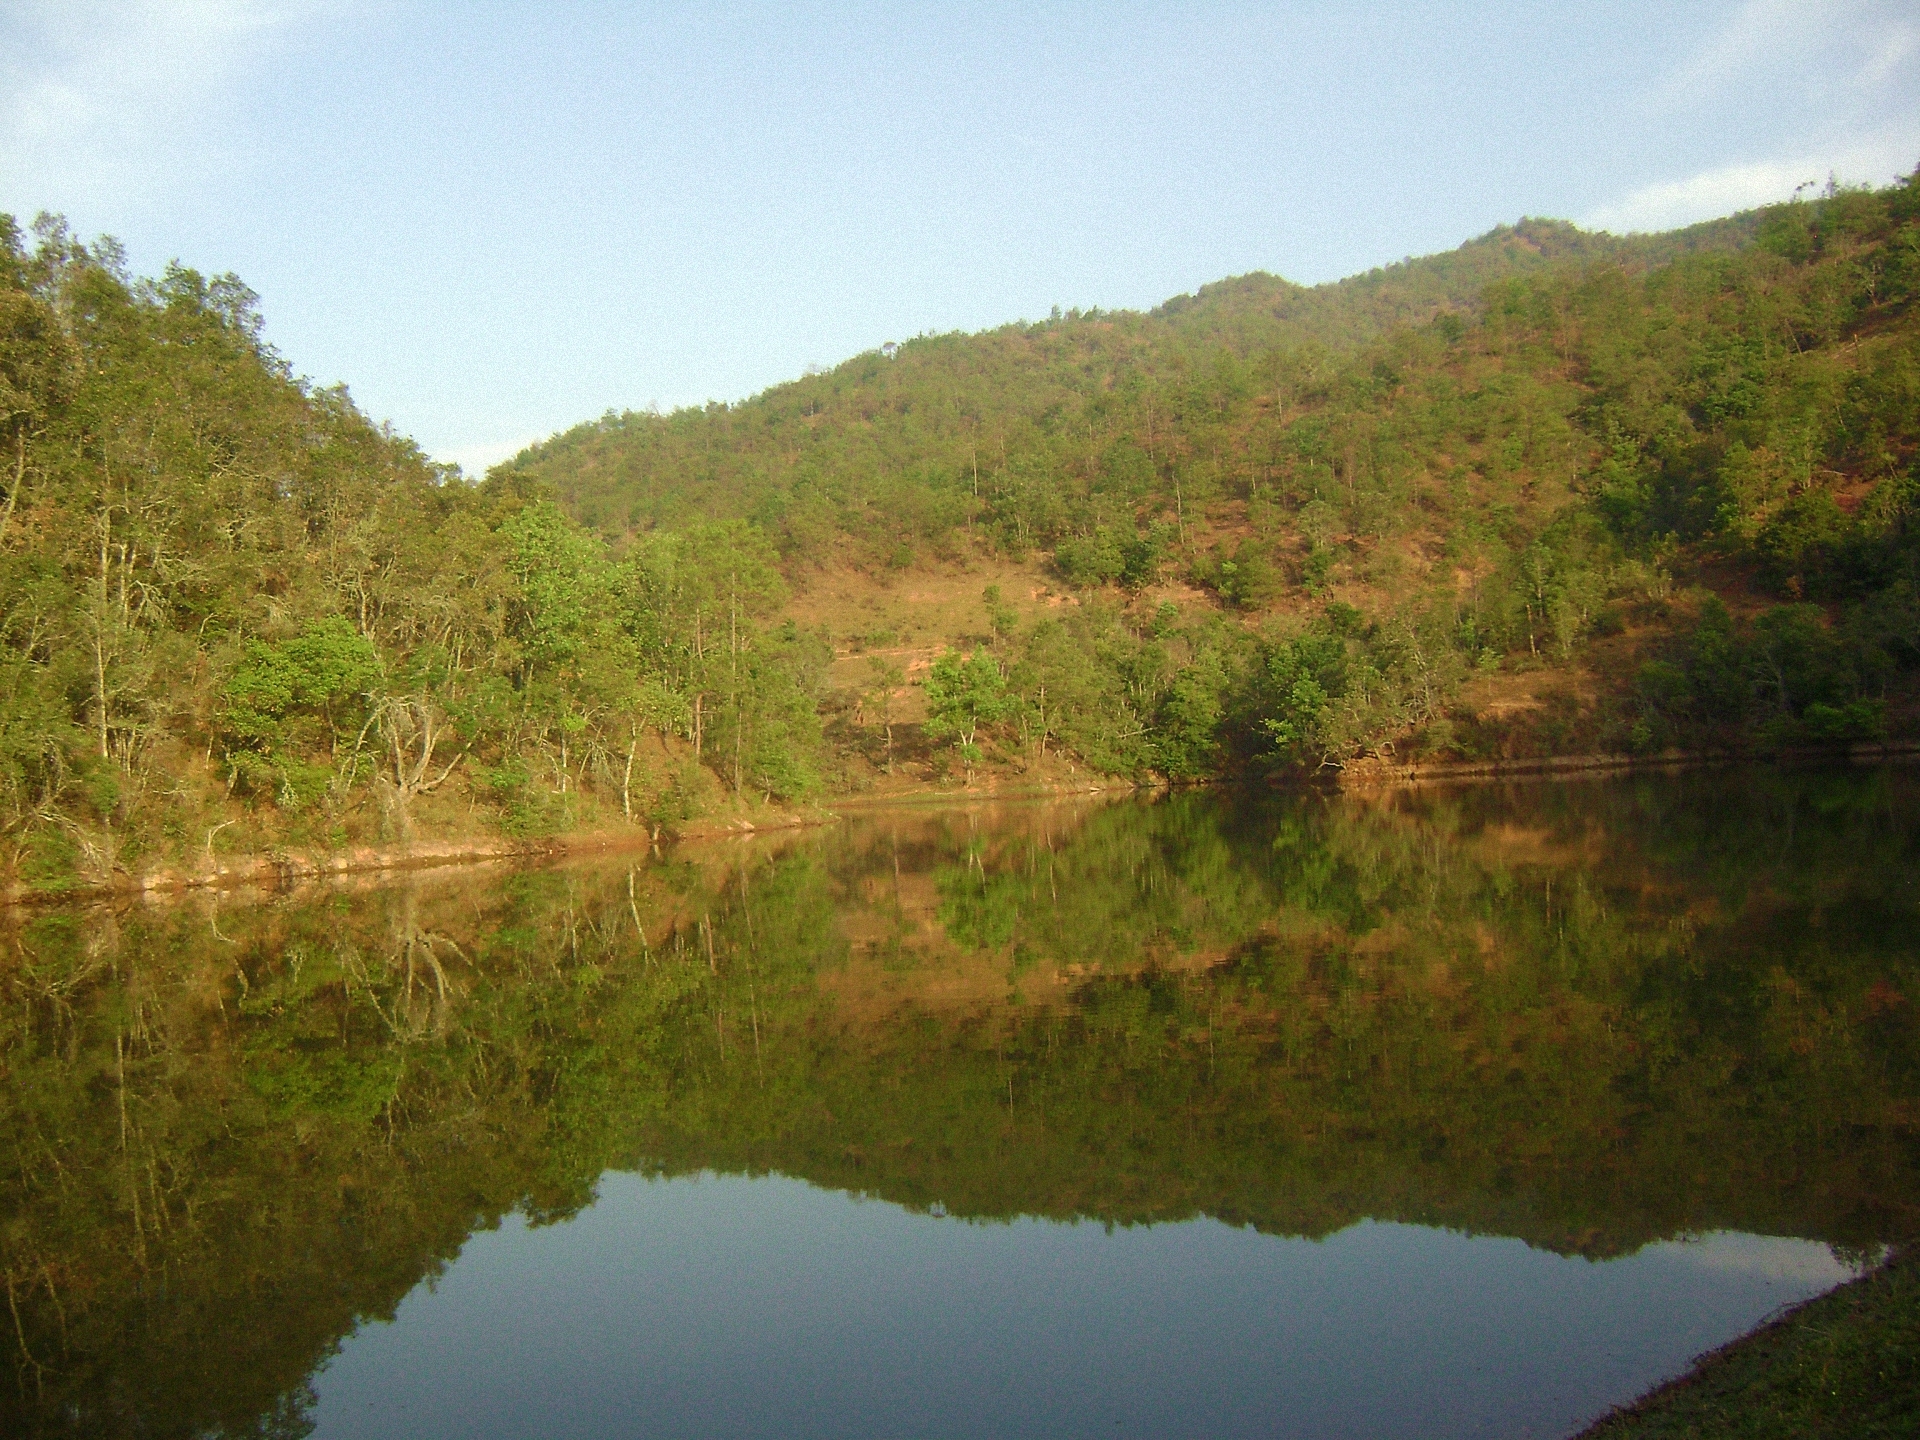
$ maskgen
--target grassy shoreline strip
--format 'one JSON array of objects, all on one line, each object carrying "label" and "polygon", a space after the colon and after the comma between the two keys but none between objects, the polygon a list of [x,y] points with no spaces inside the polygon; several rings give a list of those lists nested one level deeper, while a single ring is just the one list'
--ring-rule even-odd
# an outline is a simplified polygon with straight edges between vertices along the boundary
[{"label": "grassy shoreline strip", "polygon": [[1744,1440],[1769,1440],[1773,1437],[1898,1437],[1920,1435],[1920,1264],[1909,1249],[1868,1274],[1800,1305],[1721,1348],[1699,1357],[1691,1371],[1605,1416],[1578,1435],[1575,1440],[1678,1440],[1684,1437],[1740,1437]]}]

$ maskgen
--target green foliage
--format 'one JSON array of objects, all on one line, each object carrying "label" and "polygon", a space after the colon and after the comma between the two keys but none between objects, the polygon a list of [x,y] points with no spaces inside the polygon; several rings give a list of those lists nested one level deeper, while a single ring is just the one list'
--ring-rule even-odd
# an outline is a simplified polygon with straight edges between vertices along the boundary
[{"label": "green foliage", "polygon": [[[951,546],[955,530],[973,526],[1013,553],[1052,549],[1056,568],[1071,585],[1146,584],[1172,536],[1185,545],[1185,518],[1207,504],[1264,489],[1299,490],[1309,462],[1345,467],[1345,440],[1370,426],[1389,377],[1422,369],[1426,353],[1376,349],[1384,337],[1431,323],[1434,353],[1459,345],[1484,288],[1495,279],[1611,260],[1635,268],[1739,244],[1752,232],[1752,218],[1626,242],[1543,221],[1497,230],[1454,251],[1309,290],[1260,273],[1222,282],[1145,314],[1092,312],[970,336],[925,336],[777,388],[737,406],[609,415],[532,448],[495,472],[497,480],[550,483],[575,513],[611,535],[677,528],[714,516],[750,519],[780,541],[783,554],[818,554],[834,532],[850,537],[875,564]],[[1378,524],[1384,498],[1363,493],[1382,474],[1362,445],[1356,474],[1338,476],[1348,506]],[[1315,433],[1289,434],[1304,419]]]},{"label": "green foliage", "polygon": [[1339,750],[1336,723],[1332,710],[1335,699],[1346,696],[1349,677],[1348,643],[1340,634],[1321,631],[1282,642],[1267,648],[1259,682],[1260,714],[1258,722],[1279,757],[1298,763],[1322,764]]},{"label": "green foliage", "polygon": [[1193,661],[1175,671],[1159,704],[1153,751],[1158,769],[1172,779],[1197,780],[1217,773],[1221,766],[1227,699],[1234,678],[1222,653],[1211,647],[1201,649]]},{"label": "green foliage", "polygon": [[[1280,596],[1283,586],[1282,575],[1265,546],[1251,540],[1241,541],[1229,555],[1212,557],[1195,566],[1195,579],[1214,588],[1230,605],[1249,610],[1264,609]],[[1316,578],[1319,584],[1325,582],[1325,561]]]},{"label": "green foliage", "polygon": [[1886,734],[1885,704],[1873,692],[1896,669],[1870,612],[1856,607],[1836,625],[1820,607],[1809,604],[1776,606],[1739,625],[1716,598],[1701,600],[1691,625],[1668,643],[1661,656],[1641,664],[1634,679],[1637,716],[1632,739],[1641,749],[1699,741],[1714,736],[1747,735],[1767,745],[1878,739]]},{"label": "green foliage", "polygon": [[598,639],[599,622],[607,616],[614,587],[614,575],[603,548],[566,519],[551,502],[541,500],[520,509],[500,526],[499,536],[507,548],[507,569],[519,582],[516,632],[528,676],[565,671]]},{"label": "green foliage", "polygon": [[1064,536],[1055,547],[1054,567],[1070,586],[1083,589],[1115,583],[1135,591],[1156,579],[1168,538],[1164,527],[1156,526],[1141,534],[1132,524],[1111,523],[1098,526],[1090,534]]},{"label": "green foliage", "polygon": [[1022,703],[1020,714],[1040,752],[1055,739],[1099,772],[1124,775],[1143,774],[1153,765],[1151,721],[1167,680],[1167,656],[1162,643],[1142,639],[1117,612],[1103,605],[1089,605],[1036,625],[1025,638],[1011,668],[1009,687]]},{"label": "green foliage", "polygon": [[[44,216],[31,251],[8,220],[0,272],[0,620],[0,832],[30,868],[35,825],[78,825],[78,863],[102,871],[145,846],[187,859],[188,838],[246,824],[258,838],[292,836],[293,814],[325,804],[328,835],[410,837],[419,811],[488,819],[514,834],[544,833],[611,808],[642,822],[695,803],[670,740],[701,749],[711,728],[724,732],[718,769],[736,790],[795,796],[818,786],[820,645],[777,624],[785,593],[777,550],[757,527],[728,519],[655,534],[620,556],[531,486],[470,487],[358,413],[344,392],[307,387],[264,345],[255,297],[236,279],[171,267],[156,281],[129,278],[111,241],[86,248]],[[449,784],[475,803],[456,808],[428,798]]]},{"label": "green foliage", "polygon": [[289,730],[302,717],[319,721],[328,744],[359,728],[365,698],[374,691],[382,675],[379,659],[371,643],[343,616],[329,616],[309,623],[296,638],[280,643],[247,642],[243,659],[223,685],[222,727],[236,743],[272,752],[297,738]]},{"label": "green foliage", "polygon": [[818,706],[819,690],[832,651],[823,640],[788,621],[763,634],[754,634],[737,654],[735,670],[716,682],[721,706],[715,710],[712,734],[716,752],[731,755],[734,789],[756,789],[780,799],[800,799],[817,792],[821,784],[819,769],[823,744]]},{"label": "green foliage", "polygon": [[969,772],[980,760],[980,752],[976,743],[980,728],[1004,722],[1019,713],[1019,698],[1010,691],[999,659],[983,646],[970,652],[944,651],[934,659],[926,683],[927,733],[935,737],[951,739]]},{"label": "green foliage", "polygon": [[67,407],[74,394],[80,361],[77,347],[50,305],[23,289],[0,285],[0,437],[4,437],[9,474],[6,514],[10,519],[18,502],[17,488],[24,480],[26,440]]},{"label": "green foliage", "polygon": [[[832,652],[782,613],[826,563],[892,575],[991,551],[1049,566],[1081,603],[1023,627],[1014,607],[988,601],[992,641],[940,671],[931,728],[972,768],[986,733],[1108,773],[1199,778],[1256,762],[1315,768],[1374,752],[1455,744],[1467,676],[1500,667],[1594,669],[1604,693],[1580,743],[1776,745],[1900,733],[1915,714],[1920,434],[1920,205],[1912,178],[1883,190],[1847,190],[1666,236],[1616,239],[1531,220],[1438,255],[1308,290],[1262,274],[1225,281],[1146,313],[1078,312],[980,334],[921,337],[731,406],[608,416],[543,443],[471,486],[361,415],[345,392],[301,383],[264,342],[256,297],[237,279],[180,268],[136,280],[111,241],[83,245],[56,219],[0,228],[0,842],[18,854],[36,826],[77,825],[79,862],[100,874],[223,825],[277,844],[299,813],[356,838],[408,837],[419,823],[535,827],[680,810],[723,787],[740,800],[813,794],[829,772],[820,717]],[[1700,603],[1672,604],[1673,575],[1765,586],[1782,615],[1720,626]],[[1156,588],[1184,579],[1212,594],[1163,620]]]},{"label": "green foliage", "polygon": [[537,785],[533,773],[519,756],[510,756],[498,765],[480,769],[480,779],[489,798],[499,807],[503,832],[516,838],[534,838],[552,834],[565,827],[565,811],[544,787]]},{"label": "green foliage", "polygon": [[[1224,282],[1145,314],[1073,314],[975,336],[926,337],[725,408],[608,418],[537,447],[498,471],[496,483],[541,481],[612,536],[674,526],[691,513],[751,516],[794,558],[825,553],[832,534],[860,564],[951,553],[961,535],[1014,556],[1049,550],[1052,571],[1082,595],[1139,590],[1181,572],[1237,611],[1300,616],[1332,596],[1365,609],[1379,632],[1357,650],[1350,688],[1327,699],[1340,721],[1327,758],[1444,732],[1460,678],[1512,655],[1528,664],[1577,665],[1591,643],[1658,621],[1674,568],[1710,555],[1759,574],[1781,600],[1872,601],[1920,578],[1910,521],[1920,380],[1905,297],[1920,273],[1911,180],[1879,192],[1847,190],[1667,236],[1616,240],[1537,221],[1494,233],[1455,251],[1307,291],[1261,274]],[[1202,752],[1230,758],[1271,717],[1296,757],[1318,711],[1304,694],[1295,719],[1254,714],[1265,701],[1230,686],[1212,734],[1194,748],[1198,711],[1183,681],[1178,742],[1156,759],[1167,687],[1190,658],[1087,619],[1070,625],[1099,675],[1065,654],[1056,631],[1000,635],[1040,747],[1060,739],[1096,769],[1188,768]],[[1624,695],[1635,665],[1613,677]]]}]

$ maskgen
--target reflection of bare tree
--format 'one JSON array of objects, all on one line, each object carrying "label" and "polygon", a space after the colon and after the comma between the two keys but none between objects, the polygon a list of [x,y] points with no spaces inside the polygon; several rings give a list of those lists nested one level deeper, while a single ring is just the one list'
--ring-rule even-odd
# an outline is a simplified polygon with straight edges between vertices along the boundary
[{"label": "reflection of bare tree", "polygon": [[[0,953],[6,956],[4,987],[9,999],[18,1002],[30,1017],[43,1013],[57,1048],[69,1049],[78,1039],[74,1000],[112,969],[119,945],[119,927],[110,913],[87,935],[85,944],[77,949],[64,947],[45,953],[22,928],[8,927],[0,941]],[[38,1024],[37,1018],[27,1020],[30,1027]]]},{"label": "reflection of bare tree", "polygon": [[452,938],[426,928],[420,921],[418,893],[410,889],[401,893],[391,921],[384,955],[371,960],[344,937],[336,946],[336,955],[343,972],[356,984],[395,1038],[406,1043],[445,1035],[451,1004],[464,988],[449,979],[441,951],[468,965],[468,956]]}]

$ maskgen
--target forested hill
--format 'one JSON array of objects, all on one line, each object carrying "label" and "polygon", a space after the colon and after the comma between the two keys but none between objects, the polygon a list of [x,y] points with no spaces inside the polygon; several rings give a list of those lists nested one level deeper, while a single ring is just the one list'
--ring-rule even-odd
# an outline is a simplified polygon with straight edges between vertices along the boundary
[{"label": "forested hill", "polygon": [[[1196,775],[1258,757],[1316,767],[1386,750],[1472,758],[1572,749],[1839,742],[1906,728],[1914,659],[1915,185],[1847,190],[1664,235],[1622,239],[1532,220],[1434,256],[1309,290],[1260,274],[1220,283],[1146,313],[1092,313],[889,345],[734,406],[612,416],[563,434],[492,472],[505,493],[547,494],[618,547],[729,516],[775,545],[794,586],[865,596],[870,625],[850,603],[796,605],[844,651],[872,647],[925,666],[943,648],[973,654],[979,693],[943,725],[1013,736],[1037,753],[1052,740],[1103,772]],[[917,618],[886,597],[890,573],[922,579],[945,568],[994,570],[991,600]],[[937,704],[967,688],[951,673],[929,676]]]},{"label": "forested hill", "polygon": [[[794,530],[787,548],[817,546],[823,525],[881,542],[890,528],[865,511],[891,512],[898,540],[934,539],[956,519],[952,494],[1019,462],[1127,467],[1161,431],[1180,433],[1189,414],[1308,384],[1339,359],[1396,328],[1429,324],[1444,313],[1473,318],[1493,283],[1570,264],[1606,262],[1633,273],[1692,254],[1736,249],[1752,240],[1759,216],[1752,212],[1665,234],[1620,238],[1554,221],[1522,220],[1439,255],[1410,260],[1309,289],[1260,271],[1211,284],[1147,312],[1074,312],[976,334],[925,336],[864,353],[831,370],[781,385],[738,405],[683,409],[668,415],[628,411],[575,427],[525,451],[495,473],[544,482],[581,519],[608,532],[682,523],[690,517],[728,514]],[[1104,443],[1122,435],[1132,448],[1109,457]]]},{"label": "forested hill", "polygon": [[13,886],[46,889],[276,847],[324,848],[437,834],[676,824],[695,814],[889,786],[1324,772],[1380,755],[1485,758],[1585,749],[1773,748],[1913,734],[1920,631],[1915,459],[1920,442],[1920,184],[1844,190],[1671,235],[1621,240],[1531,220],[1439,256],[1310,290],[1248,275],[1145,313],[1089,313],[884,347],[734,406],[609,418],[559,436],[470,485],[358,411],[344,390],[309,387],[264,343],[255,297],[233,276],[132,277],[112,241],[80,244],[59,221],[0,222],[0,854]]}]

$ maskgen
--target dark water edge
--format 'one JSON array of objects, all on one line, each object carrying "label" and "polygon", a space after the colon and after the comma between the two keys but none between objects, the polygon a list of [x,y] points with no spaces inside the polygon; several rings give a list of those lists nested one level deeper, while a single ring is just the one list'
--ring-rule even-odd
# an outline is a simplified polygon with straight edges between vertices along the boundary
[{"label": "dark water edge", "polygon": [[[22,914],[4,933],[4,1096],[11,1166],[1,1207],[14,1346],[0,1429],[27,1434],[351,1434],[332,1387],[412,1327],[423,1278],[456,1287],[489,1244],[594,1233],[610,1194],[798,1193],[829,1233],[833,1205],[927,1236],[1042,1235],[1096,1239],[1085,1294],[1126,1268],[1126,1247],[1223,1246],[1225,1275],[1305,1263],[1379,1235],[1622,1278],[1669,1253],[1804,1242],[1784,1268],[1817,1287],[1909,1236],[1915,1211],[1920,808],[1909,769],[1723,772],[1346,797],[1209,791],[1113,802],[868,813],[832,829],[511,873],[414,875],[391,885]],[[1130,1351],[1098,1336],[1149,1306],[1120,1297],[1045,1330],[1096,1337],[1030,1386],[970,1395],[977,1433],[1014,1433],[1018,1396],[1115,1393],[1181,1350],[1176,1335]],[[1217,1338],[1190,1349],[1191,1415],[1214,1413],[1217,1433],[1261,1433],[1333,1363],[1264,1371],[1278,1341],[1233,1368]],[[1713,1288],[1694,1278],[1639,1295],[1612,1334],[1624,1390],[1540,1424],[1565,1430],[1756,1321],[1772,1304],[1669,1337],[1685,1354],[1647,1359],[1646,1338]],[[1527,1337],[1569,1334],[1530,1381],[1486,1369],[1511,1339],[1461,1363],[1509,1397],[1604,1343],[1545,1278],[1467,1311],[1490,1333],[1519,1313]],[[632,1351],[593,1367],[576,1342],[561,1370],[489,1371],[547,1409],[634,1370]],[[797,1372],[777,1393],[881,1393],[927,1366],[863,1375],[859,1359]],[[1464,1334],[1455,1305],[1372,1372],[1404,1380]],[[780,1303],[738,1307],[736,1338],[794,1333],[785,1318],[829,1292],[792,1282]],[[1259,1331],[1220,1283],[1188,1335]],[[944,1314],[953,1354],[997,1312],[961,1297]],[[640,1385],[630,1433],[675,1433],[674,1413]],[[1324,1412],[1328,1434],[1366,1410],[1356,1381]],[[1200,1260],[1139,1263],[1152,1296]],[[1417,1263],[1369,1261],[1391,1301]],[[1020,1257],[974,1265],[1022,1295]],[[538,1274],[474,1312],[513,1315]],[[533,1350],[565,1329],[530,1318],[515,1335]],[[1055,1432],[1093,1421],[1085,1411],[1047,1411]]]}]

